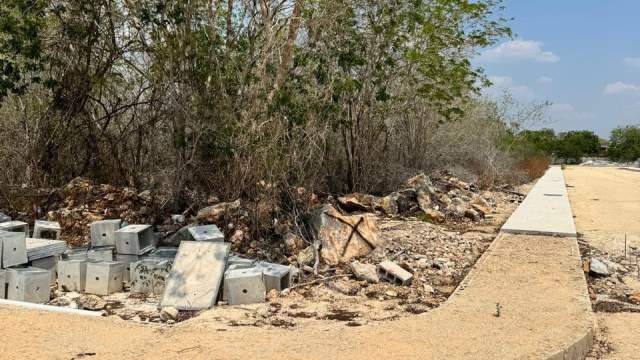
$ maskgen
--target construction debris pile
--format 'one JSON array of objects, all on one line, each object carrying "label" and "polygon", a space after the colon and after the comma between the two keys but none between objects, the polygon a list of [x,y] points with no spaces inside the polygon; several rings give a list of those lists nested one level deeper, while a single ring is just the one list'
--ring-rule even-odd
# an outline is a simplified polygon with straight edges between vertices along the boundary
[{"label": "construction debris pile", "polygon": [[587,276],[589,293],[595,311],[604,312],[640,312],[640,251],[632,247],[619,255],[606,254],[590,246],[582,239],[578,239],[583,259],[583,270]]},{"label": "construction debris pile", "polygon": [[[523,194],[511,190],[483,191],[446,173],[440,173],[431,177],[421,174],[409,180],[400,190],[382,197],[356,193],[322,200],[300,187],[294,194],[303,212],[297,217],[275,217],[277,207],[263,199],[253,202],[269,206],[250,208],[247,201],[220,202],[214,198],[196,213],[191,207],[182,214],[161,215],[161,196],[150,192],[93,184],[85,179],[75,179],[43,207],[49,221],[36,221],[32,239],[27,223],[11,221],[8,216],[0,215],[0,238],[7,248],[24,248],[25,253],[2,265],[15,281],[26,281],[25,295],[3,294],[3,298],[41,303],[74,309],[94,310],[136,321],[174,323],[216,306],[216,318],[230,325],[268,325],[288,327],[312,320],[346,321],[349,326],[425,312],[445,301],[491,242],[503,221],[523,198]],[[270,240],[255,237],[256,220],[270,225]],[[255,305],[241,310],[229,305]]]}]

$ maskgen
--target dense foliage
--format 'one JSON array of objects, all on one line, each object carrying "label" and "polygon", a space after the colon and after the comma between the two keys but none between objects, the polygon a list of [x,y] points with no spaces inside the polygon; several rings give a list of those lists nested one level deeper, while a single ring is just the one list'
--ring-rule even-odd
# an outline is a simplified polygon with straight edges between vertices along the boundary
[{"label": "dense foliage", "polygon": [[618,127],[612,131],[609,143],[608,154],[611,159],[618,161],[635,161],[640,158],[640,127],[636,126],[627,126],[625,127]]}]

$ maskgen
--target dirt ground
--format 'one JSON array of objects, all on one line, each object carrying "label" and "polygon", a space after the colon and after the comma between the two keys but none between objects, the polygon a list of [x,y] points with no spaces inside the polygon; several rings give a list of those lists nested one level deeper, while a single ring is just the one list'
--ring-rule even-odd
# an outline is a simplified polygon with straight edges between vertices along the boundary
[{"label": "dirt ground", "polygon": [[[564,171],[572,207],[574,213],[577,230],[591,246],[603,252],[619,256],[624,254],[624,240],[626,234],[629,252],[640,248],[640,185],[640,173],[611,167],[588,167],[572,166]],[[640,344],[638,340],[640,333],[640,314],[628,313],[596,313],[601,331],[599,335],[599,346],[605,348],[592,358],[607,359],[640,359]]]}]

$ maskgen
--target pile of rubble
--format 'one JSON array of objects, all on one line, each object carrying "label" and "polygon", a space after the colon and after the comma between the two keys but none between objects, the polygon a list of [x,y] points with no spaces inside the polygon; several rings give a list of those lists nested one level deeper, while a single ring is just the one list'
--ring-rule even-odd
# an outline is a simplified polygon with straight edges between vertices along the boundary
[{"label": "pile of rubble", "polygon": [[606,312],[640,312],[640,252],[636,249],[632,248],[622,254],[616,255],[607,254],[589,246],[586,241],[579,239],[580,246],[583,259],[583,268],[587,277],[589,288],[589,294],[595,311]]}]

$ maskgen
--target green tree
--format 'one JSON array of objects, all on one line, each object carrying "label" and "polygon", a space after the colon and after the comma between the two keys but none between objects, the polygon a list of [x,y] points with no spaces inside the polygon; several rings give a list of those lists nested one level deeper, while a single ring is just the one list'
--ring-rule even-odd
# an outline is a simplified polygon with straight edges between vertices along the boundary
[{"label": "green tree", "polygon": [[621,161],[634,161],[640,158],[640,127],[636,126],[627,126],[614,129],[611,133],[608,151],[608,155],[612,160]]},{"label": "green tree", "polygon": [[581,158],[585,156],[591,156],[598,153],[600,146],[600,140],[598,136],[591,131],[583,130],[581,131],[571,131],[559,134],[556,149],[556,156],[569,162],[580,162]]},{"label": "green tree", "polygon": [[517,134],[524,152],[528,155],[536,155],[551,156],[556,148],[557,146],[557,138],[553,129],[542,129],[540,130],[524,130]]}]

